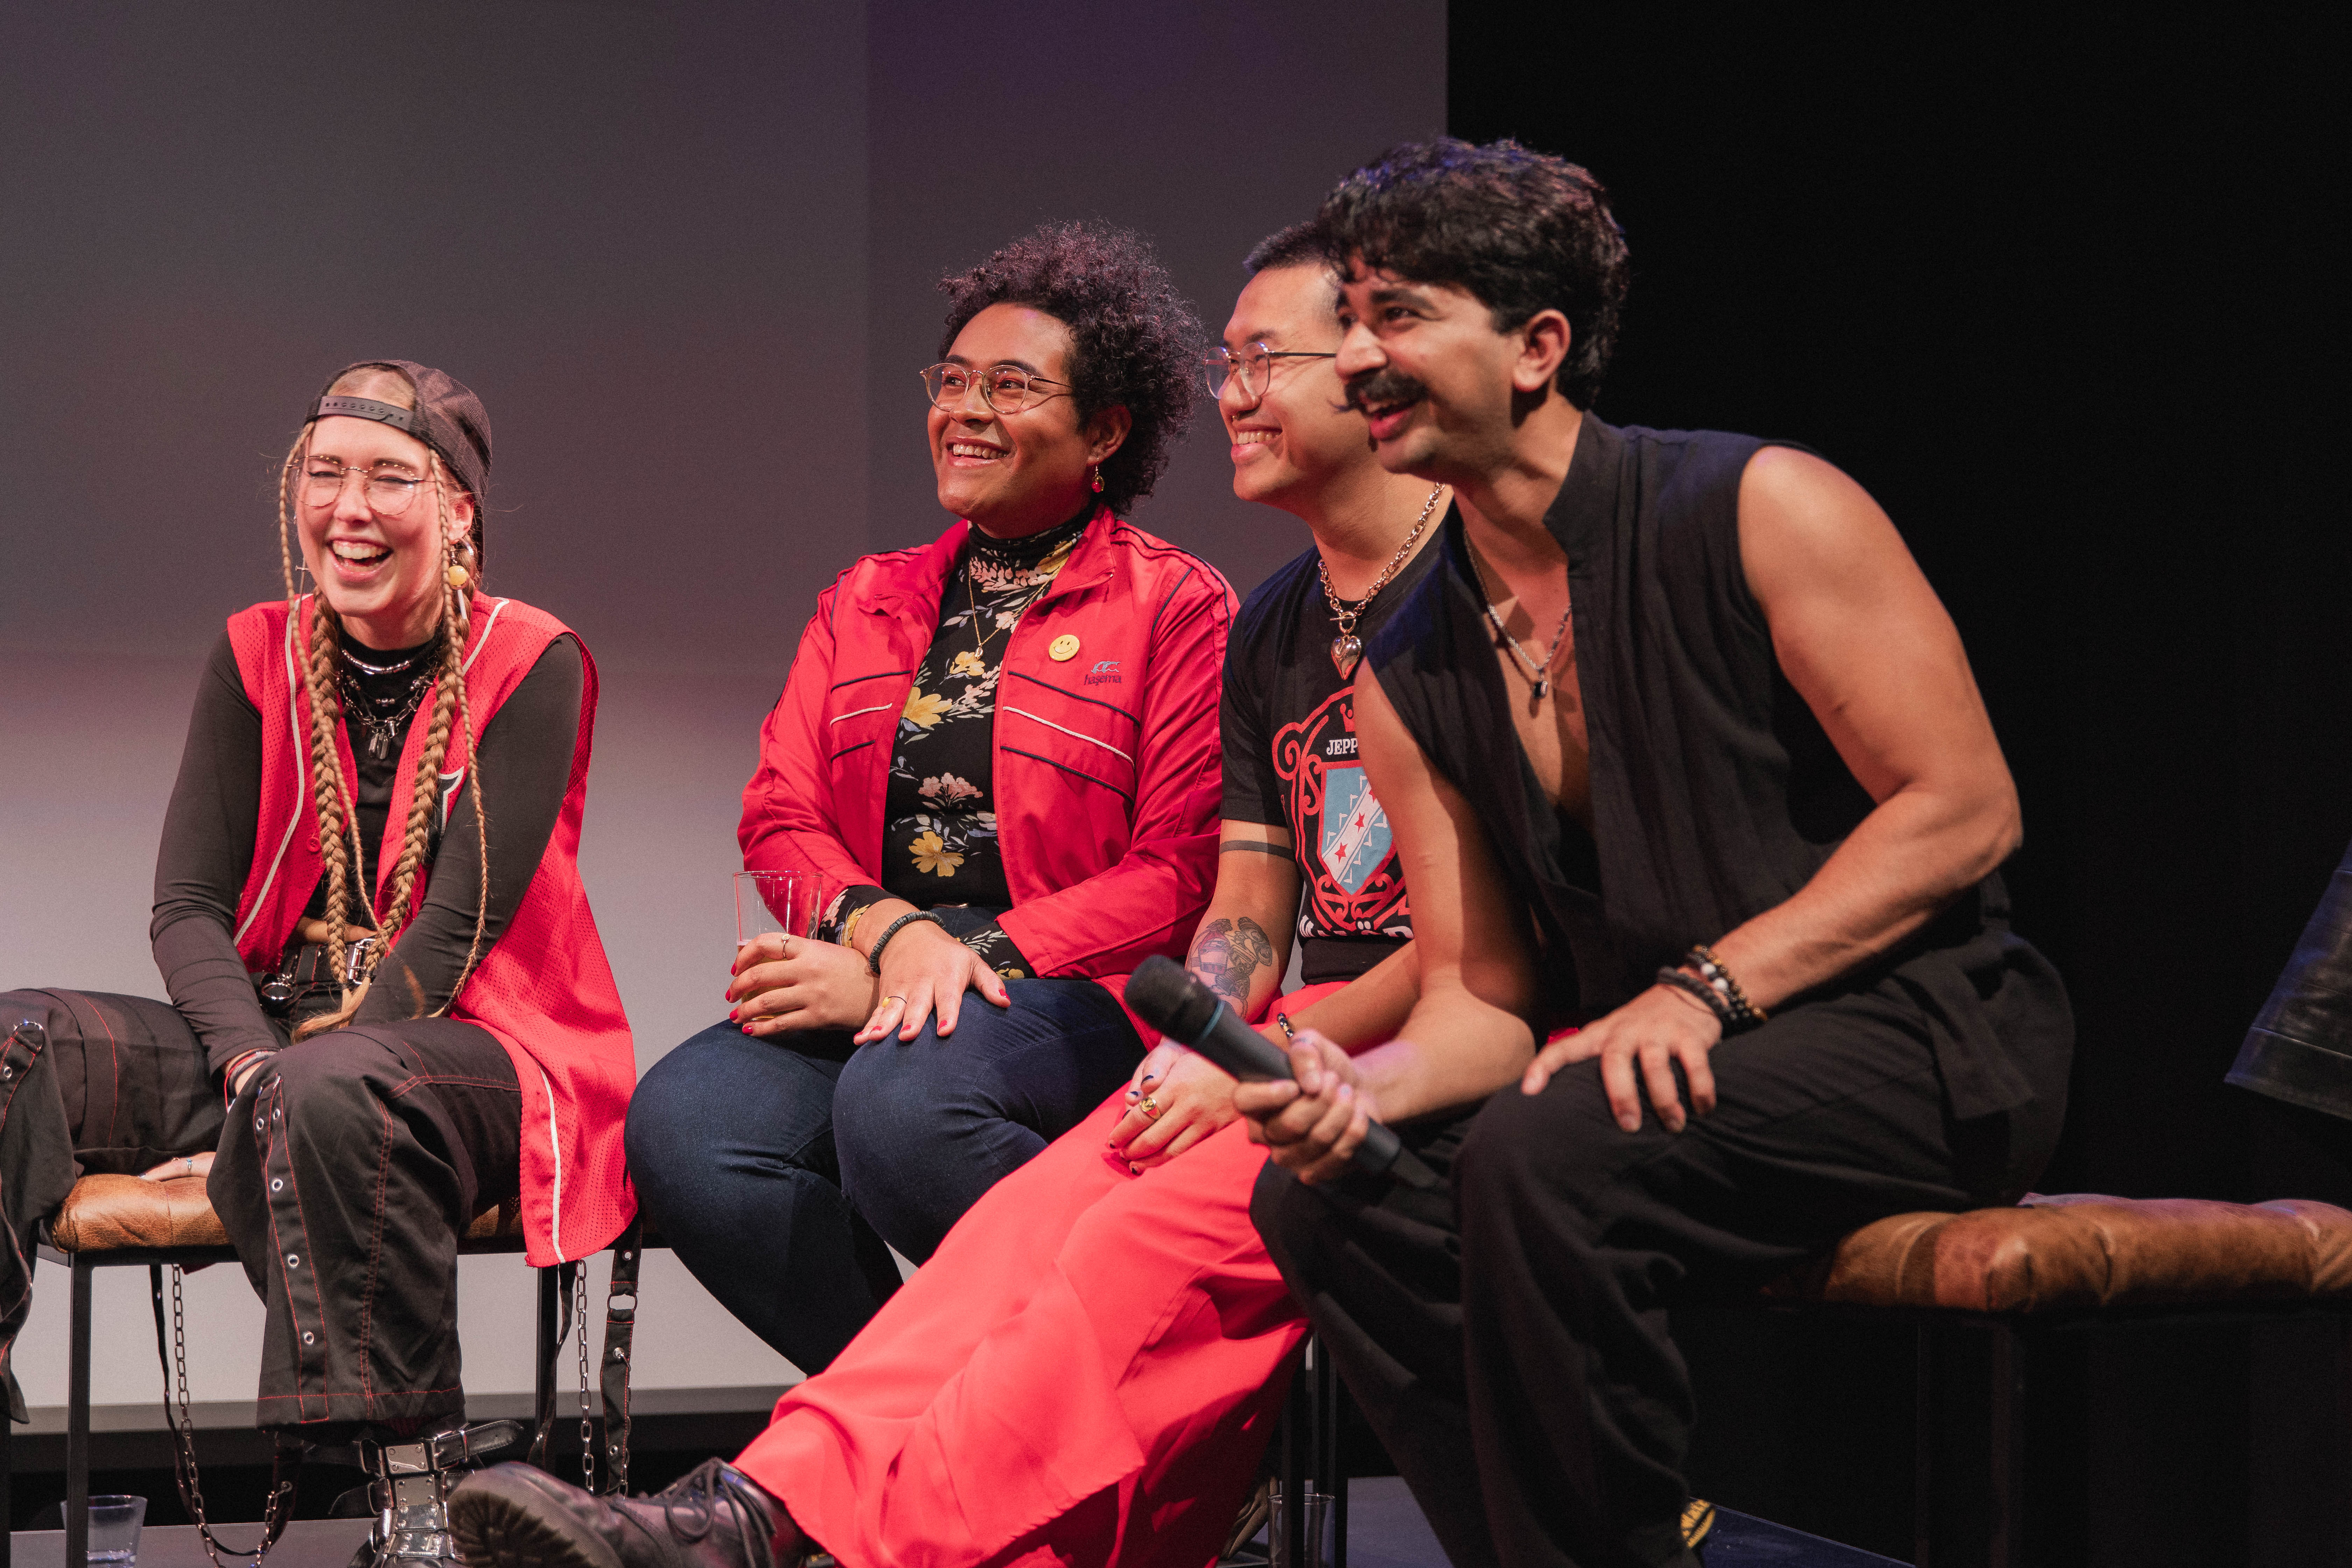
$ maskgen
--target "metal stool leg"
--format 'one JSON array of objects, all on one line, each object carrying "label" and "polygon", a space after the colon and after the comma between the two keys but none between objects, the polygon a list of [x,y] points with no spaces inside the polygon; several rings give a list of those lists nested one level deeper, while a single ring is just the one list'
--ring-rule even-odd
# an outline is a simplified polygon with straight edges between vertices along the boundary
[{"label": "metal stool leg", "polygon": [[65,1568],[88,1568],[89,1480],[93,1264],[78,1254],[71,1262],[68,1412],[67,1454],[67,1491],[65,1509]]},{"label": "metal stool leg", "polygon": [[1312,1365],[1318,1346],[1310,1336],[1306,1348],[1307,1363],[1296,1371],[1289,1384],[1281,1427],[1281,1541],[1269,1532],[1269,1556],[1286,1564],[1301,1563],[1304,1556],[1308,1469],[1314,1440]]},{"label": "metal stool leg", "polygon": [[9,1411],[0,1408],[0,1568],[11,1568],[13,1534],[13,1415]]},{"label": "metal stool leg", "polygon": [[534,1269],[537,1278],[538,1316],[538,1349],[534,1409],[543,1416],[550,1409],[553,1390],[554,1361],[561,1349],[557,1342],[561,1298],[558,1288],[557,1268],[548,1268]]},{"label": "metal stool leg", "polygon": [[1340,1447],[1340,1415],[1344,1392],[1335,1363],[1318,1340],[1317,1350],[1317,1440],[1318,1451],[1317,1489],[1330,1496],[1329,1513],[1332,1536],[1328,1568],[1346,1568],[1348,1479]]}]

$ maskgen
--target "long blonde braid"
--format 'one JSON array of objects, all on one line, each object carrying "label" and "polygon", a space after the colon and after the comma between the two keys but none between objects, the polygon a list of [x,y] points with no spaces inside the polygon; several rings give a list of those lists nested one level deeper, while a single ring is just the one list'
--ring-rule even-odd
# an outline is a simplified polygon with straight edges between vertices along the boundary
[{"label": "long blonde braid", "polygon": [[[456,696],[457,716],[465,742],[467,785],[477,829],[478,891],[476,920],[467,956],[457,981],[435,1016],[446,1015],[478,961],[486,929],[489,886],[487,817],[480,787],[477,733],[471,721],[469,700],[463,674],[464,649],[469,635],[472,600],[481,583],[480,548],[457,544],[452,530],[445,486],[437,487],[448,566],[470,565],[471,571],[464,585],[445,585],[444,624],[448,629],[448,670]],[[478,537],[484,521],[478,498],[474,529]],[[436,474],[442,468],[437,453],[433,459]]]},{"label": "long blonde braid", "polygon": [[[343,714],[334,675],[340,626],[323,595],[313,595],[311,633],[300,666],[310,714],[309,731],[312,788],[320,850],[326,883],[325,907],[331,973],[342,974],[347,954],[346,923],[367,925],[373,921],[351,921],[352,868],[364,866],[356,817],[334,740]],[[294,473],[304,455],[312,426],[306,423],[282,467],[278,502],[279,539],[289,627],[299,626],[301,605],[292,569],[290,500]],[[347,1021],[358,999],[347,989],[340,1013],[308,1021],[295,1031],[297,1040]]]},{"label": "long blonde braid", "polygon": [[465,648],[470,620],[472,581],[461,587],[448,583],[446,567],[457,563],[458,552],[447,496],[449,479],[436,453],[430,458],[445,551],[440,673],[426,736],[419,759],[402,847],[395,868],[377,956],[392,947],[409,917],[415,879],[431,837],[432,817],[439,799],[440,765],[446,756],[453,717],[465,724],[465,765],[477,823],[480,886],[473,939],[465,963],[447,997],[432,1016],[445,1015],[474,968],[485,931],[488,891],[486,815],[481,803],[464,671]]}]

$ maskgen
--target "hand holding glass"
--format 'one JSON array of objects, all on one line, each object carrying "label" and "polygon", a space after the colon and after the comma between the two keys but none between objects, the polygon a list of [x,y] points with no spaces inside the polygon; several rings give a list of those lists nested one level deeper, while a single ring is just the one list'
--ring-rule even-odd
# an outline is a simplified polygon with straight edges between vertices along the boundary
[{"label": "hand holding glass", "polygon": [[801,874],[795,871],[754,870],[733,874],[739,948],[771,931],[806,936],[810,911],[803,906]]}]

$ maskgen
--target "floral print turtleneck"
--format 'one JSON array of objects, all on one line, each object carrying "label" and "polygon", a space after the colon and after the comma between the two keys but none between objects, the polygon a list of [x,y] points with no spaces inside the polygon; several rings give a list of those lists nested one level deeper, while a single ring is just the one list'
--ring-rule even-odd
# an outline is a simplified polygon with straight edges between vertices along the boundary
[{"label": "floral print turtleneck", "polygon": [[1023,614],[1045,594],[1076,546],[1094,509],[1069,522],[1025,539],[997,540],[972,529],[960,568],[944,584],[939,629],[914,678],[895,738],[885,812],[883,887],[851,889],[835,903],[827,922],[836,935],[856,910],[888,895],[940,913],[948,929],[1005,978],[1024,978],[1034,972],[994,920],[1012,901],[997,837],[992,791],[993,710],[1004,651]]}]

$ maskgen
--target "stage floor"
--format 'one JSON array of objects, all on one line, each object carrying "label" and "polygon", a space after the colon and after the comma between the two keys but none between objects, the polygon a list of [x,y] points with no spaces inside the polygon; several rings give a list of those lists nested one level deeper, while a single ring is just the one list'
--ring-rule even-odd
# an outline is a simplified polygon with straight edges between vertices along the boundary
[{"label": "stage floor", "polygon": [[[1389,1478],[1360,1479],[1349,1490],[1349,1568],[1445,1568],[1445,1559],[1422,1514],[1401,1481]],[[1705,1553],[1707,1568],[1886,1568],[1895,1561],[1727,1511],[1722,1511]],[[344,1568],[369,1527],[364,1520],[296,1521],[268,1561],[276,1568]],[[138,1568],[209,1568],[194,1527],[152,1527],[142,1534]],[[63,1568],[62,1531],[27,1531],[14,1535],[12,1568]],[[237,1524],[224,1531],[231,1542],[241,1544],[252,1538],[253,1526]]]}]

